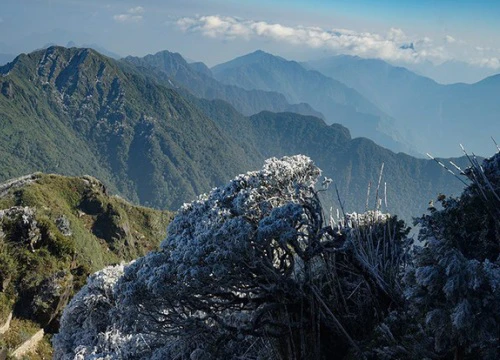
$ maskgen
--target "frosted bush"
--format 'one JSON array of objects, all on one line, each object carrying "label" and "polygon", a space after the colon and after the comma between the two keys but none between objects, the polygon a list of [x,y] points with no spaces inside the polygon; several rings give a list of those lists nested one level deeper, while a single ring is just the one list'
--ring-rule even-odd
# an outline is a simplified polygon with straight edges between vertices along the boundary
[{"label": "frosted bush", "polygon": [[498,359],[500,349],[499,344],[500,322],[500,289],[498,285],[500,280],[500,197],[500,152],[480,165],[472,158],[472,167],[465,171],[471,182],[459,199],[441,197],[442,210],[431,209],[431,214],[422,217],[417,221],[423,226],[419,236],[425,245],[415,249],[414,262],[406,277],[407,295],[418,318],[425,319],[425,328],[434,340],[434,350],[441,355],[455,353],[455,358],[466,358]]},{"label": "frosted bush", "polygon": [[[162,242],[160,250],[149,254],[124,267],[107,269],[91,277],[86,287],[73,299],[63,315],[61,331],[54,339],[55,359],[103,358],[143,359],[313,359],[327,356],[332,346],[345,352],[352,348],[360,352],[349,332],[365,334],[396,296],[392,280],[399,270],[400,246],[396,244],[402,225],[379,213],[368,214],[349,219],[351,226],[332,227],[325,224],[321,204],[314,186],[320,171],[308,157],[301,156],[268,159],[262,170],[247,173],[183,206],[169,226],[167,238]],[[386,242],[384,228],[392,226],[395,236]],[[390,276],[387,270],[392,264],[396,269]],[[364,327],[358,326],[361,319],[365,321]],[[370,220],[366,231],[361,230]]]}]

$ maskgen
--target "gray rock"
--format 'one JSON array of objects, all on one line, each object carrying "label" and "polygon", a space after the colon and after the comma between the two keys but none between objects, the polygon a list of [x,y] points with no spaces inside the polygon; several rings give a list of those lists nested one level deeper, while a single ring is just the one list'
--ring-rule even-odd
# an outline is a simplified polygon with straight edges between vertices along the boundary
[{"label": "gray rock", "polygon": [[35,208],[15,206],[4,210],[0,210],[0,222],[4,223],[9,222],[13,228],[9,231],[13,234],[12,240],[16,242],[25,243],[29,244],[32,251],[34,251],[36,245],[41,239],[40,229],[38,228],[36,219],[35,218]]},{"label": "gray rock", "polygon": [[64,215],[62,215],[56,219],[55,222],[57,227],[61,233],[65,236],[70,236],[72,235],[72,231],[70,227],[70,223],[68,218]]}]

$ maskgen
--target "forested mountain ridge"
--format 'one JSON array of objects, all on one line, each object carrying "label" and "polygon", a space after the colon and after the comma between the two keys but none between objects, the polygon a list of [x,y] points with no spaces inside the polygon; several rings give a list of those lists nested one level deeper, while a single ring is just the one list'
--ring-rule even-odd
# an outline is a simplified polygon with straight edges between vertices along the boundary
[{"label": "forested mountain ridge", "polygon": [[189,199],[251,166],[245,153],[232,139],[222,137],[215,123],[175,91],[159,84],[133,66],[105,57],[90,49],[52,47],[17,57],[13,62],[1,68],[0,122],[2,129],[0,136],[0,179],[6,179],[35,171],[58,172],[65,174],[92,174],[106,182],[112,191],[116,191],[132,200],[158,207],[176,208]]}]

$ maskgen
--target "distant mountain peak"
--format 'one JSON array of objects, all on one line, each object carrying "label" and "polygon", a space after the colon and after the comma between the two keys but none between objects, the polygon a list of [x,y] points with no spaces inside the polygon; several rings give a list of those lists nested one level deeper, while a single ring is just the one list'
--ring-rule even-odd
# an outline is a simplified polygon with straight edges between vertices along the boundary
[{"label": "distant mountain peak", "polygon": [[259,63],[263,62],[276,64],[283,63],[296,63],[299,67],[300,65],[294,61],[290,61],[286,59],[279,56],[268,53],[262,50],[258,50],[238,57],[228,62],[214,66],[211,71],[221,71],[221,69],[227,69],[231,68]]},{"label": "distant mountain peak", "polygon": [[412,42],[410,43],[401,45],[400,48],[400,49],[405,50],[413,50],[413,51],[415,50],[414,43]]}]

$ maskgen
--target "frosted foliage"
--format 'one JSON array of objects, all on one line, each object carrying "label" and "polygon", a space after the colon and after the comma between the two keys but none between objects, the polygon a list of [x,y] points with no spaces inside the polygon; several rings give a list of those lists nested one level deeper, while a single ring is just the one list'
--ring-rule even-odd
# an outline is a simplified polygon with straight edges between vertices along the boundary
[{"label": "frosted foliage", "polygon": [[[240,332],[252,332],[257,318],[251,314],[265,314],[265,305],[260,305],[261,299],[282,285],[276,284],[267,288],[255,286],[261,277],[263,283],[270,282],[269,276],[276,278],[293,267],[293,255],[289,249],[289,243],[294,243],[301,250],[299,229],[306,218],[303,207],[304,200],[314,196],[313,185],[321,171],[305,155],[267,160],[262,170],[238,176],[227,185],[216,189],[193,202],[182,207],[168,228],[168,236],[161,245],[161,251],[142,258],[128,268],[120,284],[120,301],[125,305],[149,309],[156,308],[155,321],[143,321],[124,316],[121,322],[124,328],[131,328],[147,333],[157,333],[163,336],[194,335],[201,333],[210,334],[220,326],[236,336]],[[172,341],[167,349],[161,349],[163,353],[182,343],[185,353],[201,348],[192,344]],[[146,310],[138,314],[138,319],[147,319],[151,314]],[[243,346],[233,351],[245,351]]]},{"label": "frosted foliage", "polygon": [[304,204],[316,197],[313,188],[320,171],[308,157],[301,156],[268,159],[262,170],[240,175],[225,186],[213,190],[192,203],[183,205],[169,227],[168,234],[159,251],[151,253],[126,267],[108,268],[90,277],[88,283],[71,302],[64,313],[59,334],[54,337],[55,359],[70,359],[145,358],[150,359],[210,359],[207,344],[225,341],[217,356],[226,358],[228,353],[237,358],[269,358],[269,343],[265,340],[247,336],[259,332],[259,322],[263,322],[262,331],[272,333],[273,327],[266,315],[275,305],[269,307],[261,300],[271,296],[276,289],[289,287],[283,277],[283,284],[279,278],[286,273],[290,277],[294,266],[294,254],[290,248],[300,252],[308,247],[302,243],[309,230]]},{"label": "frosted foliage", "polygon": [[370,210],[364,213],[357,213],[355,212],[351,213],[346,213],[345,218],[341,220],[345,222],[345,226],[350,227],[367,225],[376,223],[385,222],[390,218],[390,214],[384,213],[378,210]]},{"label": "frosted foliage", "polygon": [[229,271],[225,264],[240,260],[242,254],[246,253],[251,244],[252,228],[262,219],[270,215],[272,210],[289,202],[297,202],[314,183],[320,172],[310,159],[304,156],[277,158],[267,160],[262,170],[238,176],[226,186],[214,189],[208,196],[203,196],[197,201],[183,206],[169,227],[167,239],[162,243],[162,248],[171,251],[171,260],[178,264],[178,275],[187,278],[198,278],[201,282],[207,276]]},{"label": "frosted foliage", "polygon": [[107,269],[92,276],[87,284],[73,300],[64,313],[60,333],[54,337],[55,359],[177,359],[181,360],[210,359],[307,359],[330,358],[337,350],[346,352],[353,348],[359,356],[360,350],[349,333],[365,337],[387,310],[388,306],[400,299],[396,282],[403,262],[403,224],[385,214],[378,212],[350,215],[334,226],[325,224],[322,208],[314,185],[321,172],[308,157],[298,156],[268,159],[262,170],[240,175],[226,185],[215,189],[191,203],[183,205],[168,228],[167,235],[160,248],[124,267]]},{"label": "frosted foliage", "polygon": [[465,172],[472,182],[459,199],[441,199],[443,210],[434,211],[418,220],[421,225],[420,238],[425,245],[415,249],[414,266],[410,268],[406,277],[407,287],[406,294],[418,313],[425,311],[426,329],[434,339],[434,348],[438,353],[459,352],[486,359],[498,359],[499,354],[500,310],[500,217],[500,201],[498,197],[500,193],[500,153],[483,162],[481,166],[473,162],[473,166]]},{"label": "frosted foliage", "polygon": [[123,265],[109,267],[89,277],[87,283],[71,301],[64,311],[60,323],[60,333],[54,336],[53,342],[55,350],[54,359],[111,359],[114,352],[112,348],[119,345],[121,341],[115,332],[114,336],[109,325],[113,323],[111,313],[115,306],[115,286],[118,280],[122,276],[124,269]]}]

